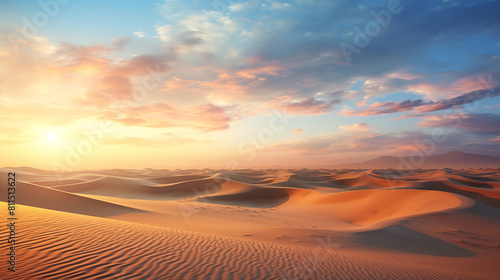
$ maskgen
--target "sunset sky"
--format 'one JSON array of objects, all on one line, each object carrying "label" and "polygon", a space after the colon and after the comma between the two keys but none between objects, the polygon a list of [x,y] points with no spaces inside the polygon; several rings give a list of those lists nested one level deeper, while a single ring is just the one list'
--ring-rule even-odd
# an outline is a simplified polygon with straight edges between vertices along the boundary
[{"label": "sunset sky", "polygon": [[500,155],[500,1],[437,0],[433,1],[364,1],[298,0],[282,1],[252,0],[248,1],[228,0],[103,1],[59,0],[25,1],[0,0],[0,127],[0,166],[29,166],[46,169],[144,168],[326,167],[342,163],[362,161],[383,155],[404,156],[425,146],[435,154],[455,150],[488,155]]}]

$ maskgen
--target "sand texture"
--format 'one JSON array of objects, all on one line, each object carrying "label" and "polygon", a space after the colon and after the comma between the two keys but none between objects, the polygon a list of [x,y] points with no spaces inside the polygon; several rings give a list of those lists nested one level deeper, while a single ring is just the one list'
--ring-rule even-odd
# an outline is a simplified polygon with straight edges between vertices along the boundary
[{"label": "sand texture", "polygon": [[[16,272],[7,271],[6,253],[0,266],[0,279],[496,279],[500,277],[500,169],[442,169],[418,170],[402,174],[393,170],[335,170],[311,169],[289,170],[105,170],[68,172],[63,174],[29,168],[1,168],[1,176],[0,217],[7,226],[7,172],[16,171],[17,180],[16,193]],[[0,238],[6,252],[8,232],[3,225]]]}]

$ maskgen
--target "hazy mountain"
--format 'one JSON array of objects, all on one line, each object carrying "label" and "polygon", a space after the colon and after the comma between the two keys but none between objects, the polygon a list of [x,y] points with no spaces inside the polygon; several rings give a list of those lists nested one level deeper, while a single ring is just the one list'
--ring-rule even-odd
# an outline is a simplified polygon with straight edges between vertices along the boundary
[{"label": "hazy mountain", "polygon": [[403,157],[383,156],[360,163],[353,163],[337,165],[333,168],[376,169],[381,168],[406,169],[412,169],[451,168],[455,169],[466,168],[479,168],[483,167],[500,168],[500,157],[496,156],[488,156],[476,154],[465,153],[457,151],[454,151],[438,155],[433,155],[426,157],[414,156],[416,157]]}]

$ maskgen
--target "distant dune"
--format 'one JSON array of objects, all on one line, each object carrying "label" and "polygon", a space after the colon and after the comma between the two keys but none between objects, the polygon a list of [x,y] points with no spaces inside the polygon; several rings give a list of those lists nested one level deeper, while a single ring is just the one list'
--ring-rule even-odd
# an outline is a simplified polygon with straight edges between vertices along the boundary
[{"label": "distant dune", "polygon": [[415,155],[404,157],[382,156],[374,159],[359,163],[351,163],[332,166],[335,169],[339,168],[342,169],[390,169],[434,169],[449,168],[453,169],[472,168],[500,168],[500,156],[487,156],[454,151],[443,154],[426,156],[424,153],[415,153]]},{"label": "distant dune", "polygon": [[[0,266],[0,279],[498,279],[500,275],[500,169],[422,169],[401,173],[383,169],[359,170],[345,169],[329,170],[325,169],[185,170],[122,170],[78,171],[65,173],[62,178],[50,171],[22,167],[0,169],[1,181],[7,182],[7,171],[17,171],[17,222],[18,240],[16,273],[8,272],[6,260]],[[0,208],[7,209],[5,194],[0,199]],[[446,160],[462,154],[452,153],[440,156]],[[8,231],[1,230],[0,239],[7,240]],[[7,210],[0,212],[0,218],[7,222]],[[1,191],[7,193],[7,184],[2,184]]]}]

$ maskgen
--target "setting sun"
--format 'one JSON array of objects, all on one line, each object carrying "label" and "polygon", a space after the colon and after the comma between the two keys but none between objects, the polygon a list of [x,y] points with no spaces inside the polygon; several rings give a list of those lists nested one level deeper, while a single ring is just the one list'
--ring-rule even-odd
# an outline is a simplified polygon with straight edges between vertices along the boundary
[{"label": "setting sun", "polygon": [[62,142],[62,138],[60,133],[56,131],[49,131],[45,133],[45,141],[50,144],[59,144]]}]

